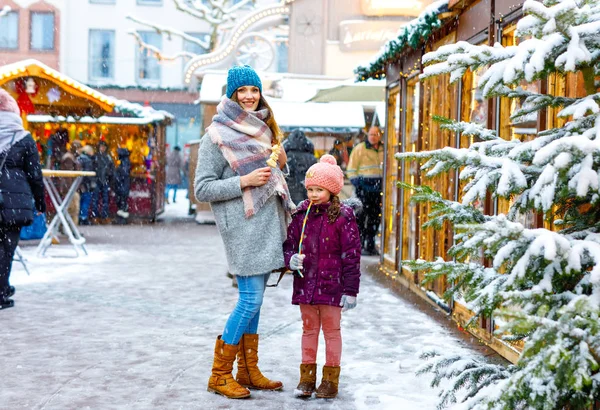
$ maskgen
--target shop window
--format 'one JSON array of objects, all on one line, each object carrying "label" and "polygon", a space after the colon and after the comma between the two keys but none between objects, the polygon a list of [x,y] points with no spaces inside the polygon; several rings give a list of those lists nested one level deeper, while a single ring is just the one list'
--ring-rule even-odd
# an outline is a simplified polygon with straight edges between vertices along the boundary
[{"label": "shop window", "polygon": [[384,221],[383,234],[384,239],[383,244],[384,263],[393,270],[396,270],[397,240],[397,235],[398,193],[397,185],[399,164],[394,155],[400,150],[399,142],[400,122],[399,110],[400,102],[399,88],[397,88],[390,92],[388,102],[386,146],[385,171],[386,172],[385,179],[384,204],[383,210],[384,214],[383,223]]},{"label": "shop window", "polygon": [[18,12],[10,12],[0,18],[0,49],[18,49],[18,32],[19,16]]},{"label": "shop window", "polygon": [[163,0],[137,0],[137,4],[140,5],[150,5],[159,6],[163,4]]},{"label": "shop window", "polygon": [[91,80],[114,79],[115,51],[115,32],[110,30],[90,30],[89,35],[89,75]]},{"label": "shop window", "polygon": [[[149,82],[158,83],[160,79],[161,70],[159,61],[152,51],[144,47],[137,47],[137,80],[141,83]],[[161,50],[162,46],[162,37],[159,33],[153,32],[139,32],[140,36],[143,42],[148,45],[153,46]]]},{"label": "shop window", "polygon": [[54,43],[55,39],[54,30],[55,26],[54,21],[54,13],[42,12],[31,12],[31,23],[30,30],[31,28],[30,49],[35,50],[41,50],[45,51],[54,49]]},{"label": "shop window", "polygon": [[[405,110],[406,110],[405,128],[402,149],[405,152],[416,152],[418,143],[420,96],[420,84],[417,78],[414,78],[408,82],[407,86]],[[413,191],[404,190],[402,208],[403,212],[402,225],[402,247],[401,258],[407,260],[414,260],[418,258],[418,253],[417,244],[418,240],[417,217],[417,205],[410,201]],[[403,182],[412,185],[416,185],[418,180],[419,165],[417,161],[404,161],[402,168],[403,172],[402,177]]]},{"label": "shop window", "polygon": [[[209,52],[209,50],[196,43],[184,39],[183,44],[183,50],[187,52],[193,53],[197,55],[205,54]],[[197,39],[204,41],[208,44],[211,36],[207,33],[185,33],[188,35]]]}]

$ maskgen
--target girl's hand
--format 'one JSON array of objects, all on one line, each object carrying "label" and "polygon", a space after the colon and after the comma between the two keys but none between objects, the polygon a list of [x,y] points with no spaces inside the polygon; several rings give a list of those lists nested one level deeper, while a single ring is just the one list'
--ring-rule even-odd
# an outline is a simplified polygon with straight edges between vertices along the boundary
[{"label": "girl's hand", "polygon": [[290,262],[290,268],[293,270],[302,270],[303,268],[303,261],[306,255],[295,254],[291,257]]},{"label": "girl's hand", "polygon": [[245,175],[240,178],[240,184],[242,189],[252,186],[256,186],[257,187],[265,185],[269,179],[271,175],[271,171],[270,167],[262,167],[264,168],[259,168],[253,171],[249,174]]},{"label": "girl's hand", "polygon": [[353,296],[344,295],[343,294],[340,303],[341,308],[342,306],[342,312],[355,308],[357,305],[357,298]]}]

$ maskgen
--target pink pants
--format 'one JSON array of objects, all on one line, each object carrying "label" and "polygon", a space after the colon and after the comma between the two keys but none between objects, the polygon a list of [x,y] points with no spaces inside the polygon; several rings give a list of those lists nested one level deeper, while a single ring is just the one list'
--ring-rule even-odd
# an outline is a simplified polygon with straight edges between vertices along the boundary
[{"label": "pink pants", "polygon": [[340,326],[341,318],[341,307],[322,305],[316,305],[300,304],[300,308],[303,325],[302,348],[302,364],[315,364],[317,360],[317,355],[319,335],[320,330],[322,327],[324,335],[326,348],[326,366],[339,366],[341,361],[342,342]]}]

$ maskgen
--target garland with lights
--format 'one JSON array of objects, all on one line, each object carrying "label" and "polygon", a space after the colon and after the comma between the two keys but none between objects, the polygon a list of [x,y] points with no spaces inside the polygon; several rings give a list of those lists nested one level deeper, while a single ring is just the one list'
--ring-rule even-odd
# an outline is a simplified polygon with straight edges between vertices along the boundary
[{"label": "garland with lights", "polygon": [[365,81],[370,78],[385,78],[385,66],[391,62],[396,61],[408,47],[415,49],[421,44],[429,38],[433,31],[441,27],[442,22],[437,15],[448,10],[448,0],[440,0],[427,7],[416,19],[412,20],[405,26],[400,29],[397,38],[390,41],[384,45],[378,55],[370,62],[368,66],[359,66],[354,70],[357,82]]}]

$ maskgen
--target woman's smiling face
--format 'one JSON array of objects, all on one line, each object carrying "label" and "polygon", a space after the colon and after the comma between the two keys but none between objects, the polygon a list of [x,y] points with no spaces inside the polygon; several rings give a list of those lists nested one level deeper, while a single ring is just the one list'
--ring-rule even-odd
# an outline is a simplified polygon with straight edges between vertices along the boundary
[{"label": "woman's smiling face", "polygon": [[239,105],[246,111],[256,111],[258,107],[260,100],[260,91],[258,87],[254,86],[241,86],[236,91],[236,95]]}]

